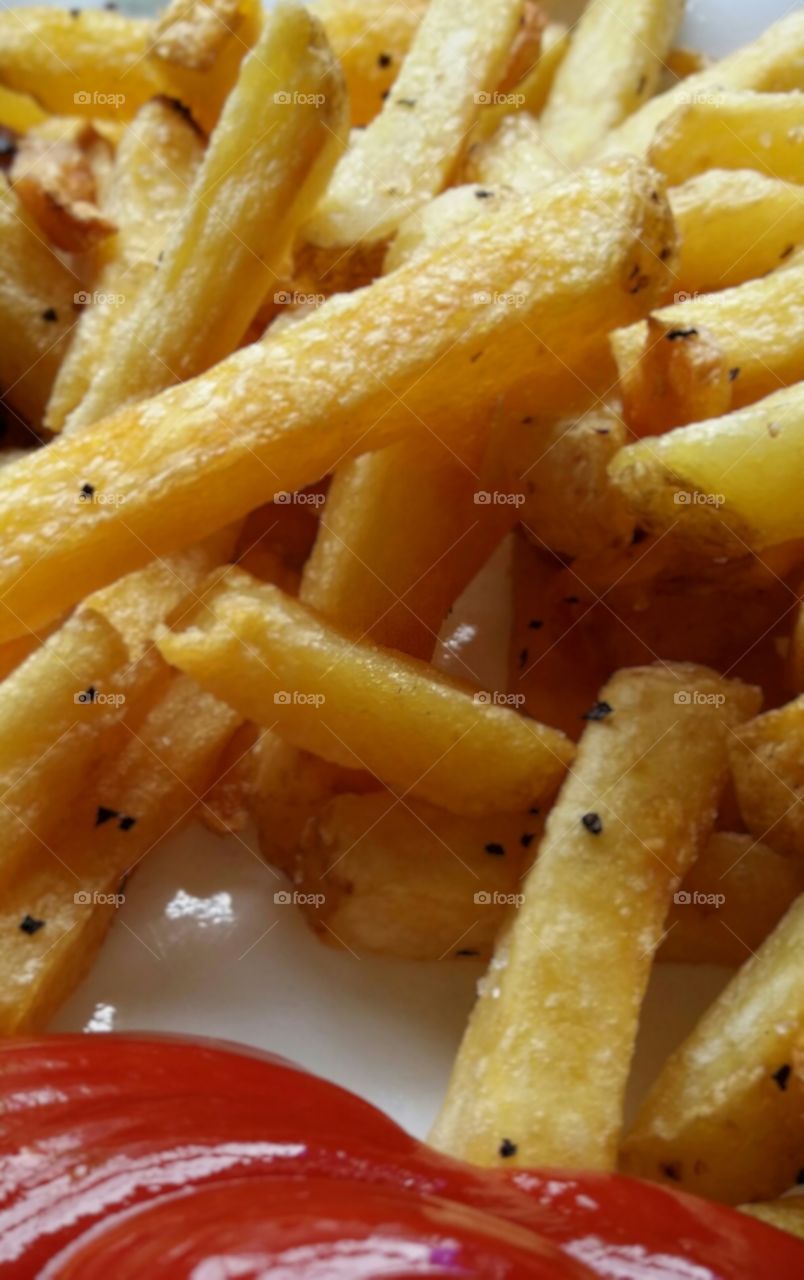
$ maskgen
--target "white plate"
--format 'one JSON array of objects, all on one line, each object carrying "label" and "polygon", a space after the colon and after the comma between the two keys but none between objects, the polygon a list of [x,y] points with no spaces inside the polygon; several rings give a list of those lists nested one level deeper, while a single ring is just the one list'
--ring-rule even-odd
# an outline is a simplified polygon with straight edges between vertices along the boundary
[{"label": "white plate", "polygon": [[[128,886],[127,898],[95,967],[55,1020],[52,1029],[96,1031],[150,1029],[194,1032],[237,1040],[279,1052],[371,1099],[416,1135],[424,1136],[436,1112],[471,1004],[480,967],[472,961],[418,964],[363,958],[324,947],[309,934],[294,908],[273,902],[282,880],[259,860],[251,840],[218,840],[197,825],[168,842],[146,860]],[[711,968],[660,965],[651,984],[632,1083],[632,1096],[640,1093],[666,1055],[722,985],[726,972]],[[682,41],[719,56],[753,37],[792,6],[779,0],[690,0]],[[476,594],[460,621],[471,623],[472,612],[503,618],[501,603]],[[494,653],[478,655],[490,687],[494,687]],[[579,9],[579,5],[551,4],[557,14]]]}]

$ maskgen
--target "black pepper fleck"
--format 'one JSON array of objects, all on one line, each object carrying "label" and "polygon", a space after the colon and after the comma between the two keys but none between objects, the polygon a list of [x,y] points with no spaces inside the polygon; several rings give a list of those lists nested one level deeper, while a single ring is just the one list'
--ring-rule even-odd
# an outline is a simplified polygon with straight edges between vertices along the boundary
[{"label": "black pepper fleck", "polygon": [[404,106],[410,108],[415,107],[417,99],[400,98],[396,100],[397,105]]},{"label": "black pepper fleck", "polygon": [[522,425],[527,425],[532,424],[533,420],[532,416],[527,416],[521,419]]},{"label": "black pepper fleck", "polygon": [[45,926],[45,921],[40,919],[34,918],[30,914],[26,914],[23,918],[19,925],[19,929],[26,934],[32,936]]},{"label": "black pepper fleck", "polygon": [[528,656],[529,656],[527,648],[523,648],[520,652],[519,657],[519,664],[520,668],[524,668],[528,660]]},{"label": "black pepper fleck", "polygon": [[646,539],[648,535],[646,530],[638,526],[634,530],[631,541],[632,545],[637,545]]},{"label": "black pepper fleck", "polygon": [[455,955],[462,957],[475,957],[481,954],[477,950],[469,948],[464,948],[456,951]]},{"label": "black pepper fleck", "polygon": [[686,329],[674,329],[667,332],[666,337],[667,341],[674,341],[680,339],[685,339],[689,337],[698,335],[698,330],[694,327]]},{"label": "black pepper fleck", "polygon": [[492,198],[494,194],[492,191],[485,189],[479,189],[474,192],[477,199],[487,199]]},{"label": "black pepper fleck", "polygon": [[795,246],[791,242],[780,254],[780,260],[783,260],[788,257],[793,253]]},{"label": "black pepper fleck", "polygon": [[734,367],[729,370],[728,375],[730,381],[734,381],[739,376],[741,371],[740,367]]},{"label": "black pepper fleck", "polygon": [[772,1074],[772,1078],[781,1091],[785,1091],[791,1074],[791,1066],[788,1064],[783,1064]]},{"label": "black pepper fleck", "polygon": [[571,605],[575,605],[579,603],[579,598],[576,596],[569,596],[564,598],[564,602]]},{"label": "black pepper fleck", "polygon": [[393,60],[391,55],[385,52],[381,52],[378,57],[378,65],[383,68],[387,68],[391,65]]},{"label": "black pepper fleck", "polygon": [[118,811],[104,806],[98,806],[96,812],[95,827],[99,826],[104,824],[114,818],[120,816]]},{"label": "black pepper fleck", "polygon": [[529,848],[534,838],[534,833],[528,832],[524,832],[520,838],[520,843],[522,847],[526,849]]},{"label": "black pepper fleck", "polygon": [[613,709],[609,703],[605,701],[598,701],[588,710],[582,714],[581,719],[588,721],[601,721],[611,714]]},{"label": "black pepper fleck", "polygon": [[123,831],[128,831],[136,824],[137,818],[127,815],[122,817],[118,825],[119,829]]},{"label": "black pepper fleck", "polygon": [[499,1148],[499,1155],[504,1158],[509,1158],[515,1155],[518,1149],[517,1145],[510,1138],[504,1138],[501,1142]]},{"label": "black pepper fleck", "polygon": [[505,856],[505,850],[503,845],[497,842],[489,842],[484,847],[486,853],[493,856]]},{"label": "black pepper fleck", "polygon": [[95,493],[95,488],[91,484],[87,482],[82,485],[80,491],[81,494],[90,499]]},{"label": "black pepper fleck", "polygon": [[531,806],[528,811],[532,815],[536,816],[540,814],[541,811],[540,806]]},{"label": "black pepper fleck", "polygon": [[668,1163],[659,1164],[660,1171],[663,1175],[672,1180],[677,1181],[681,1181],[681,1166],[677,1163]]},{"label": "black pepper fleck", "polygon": [[539,619],[532,619],[527,623],[529,629],[533,630],[537,630],[541,629],[543,625],[543,621]]},{"label": "black pepper fleck", "polygon": [[586,830],[595,835],[599,835],[603,829],[603,824],[599,815],[595,812],[589,812],[581,816],[581,821]]},{"label": "black pepper fleck", "polygon": [[58,319],[58,314],[54,307],[48,307],[42,314],[42,320],[46,322],[56,322]]}]

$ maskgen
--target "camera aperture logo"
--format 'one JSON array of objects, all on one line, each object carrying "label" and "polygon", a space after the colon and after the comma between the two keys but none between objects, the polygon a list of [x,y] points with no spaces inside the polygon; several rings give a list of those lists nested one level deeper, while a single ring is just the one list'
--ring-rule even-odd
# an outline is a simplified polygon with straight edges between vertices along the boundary
[{"label": "camera aperture logo", "polygon": [[75,893],[73,897],[74,904],[81,906],[112,906],[119,908],[125,903],[125,895],[121,893],[107,893],[96,891],[80,890]]},{"label": "camera aperture logo", "polygon": [[524,895],[517,893],[505,893],[496,890],[492,891],[481,890],[474,893],[473,900],[476,905],[489,906],[520,907],[524,902]]},{"label": "camera aperture logo", "polygon": [[726,901],[725,895],[721,893],[705,893],[698,891],[691,891],[680,889],[674,893],[673,900],[675,905],[691,905],[719,909]]},{"label": "camera aperture logo", "polygon": [[276,905],[312,906],[317,909],[325,904],[326,896],[322,893],[304,893],[294,890],[277,890],[273,896],[273,900]]},{"label": "camera aperture logo", "polygon": [[317,708],[323,705],[326,700],[324,694],[307,692],[296,690],[292,691],[280,690],[274,693],[273,701],[276,706],[311,706]]}]

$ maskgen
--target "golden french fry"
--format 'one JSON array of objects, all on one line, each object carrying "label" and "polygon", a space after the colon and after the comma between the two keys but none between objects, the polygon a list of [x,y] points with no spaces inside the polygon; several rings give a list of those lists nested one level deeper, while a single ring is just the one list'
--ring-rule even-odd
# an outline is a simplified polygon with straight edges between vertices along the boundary
[{"label": "golden french fry", "polygon": [[750,831],[783,854],[799,856],[804,852],[804,807],[801,802],[804,791],[804,695],[780,707],[769,711],[740,727],[730,745],[731,766],[740,813]]},{"label": "golden french fry", "polygon": [[0,386],[5,404],[31,426],[38,427],[41,423],[46,401],[66,348],[69,334],[77,318],[81,284],[77,274],[54,253],[14,192],[4,182],[0,188],[0,314],[4,336],[0,349]]},{"label": "golden french fry", "polygon": [[674,268],[673,301],[687,301],[697,293],[726,289],[764,275],[789,257],[795,247],[804,240],[804,190],[801,186],[771,178],[752,170],[712,170],[691,179],[668,194],[679,233],[679,253]]},{"label": "golden french fry", "polygon": [[569,165],[586,160],[606,135],[645,102],[657,88],[664,60],[672,44],[683,10],[683,0],[590,0],[574,29],[567,54],[557,72],[541,118],[546,146]]},{"label": "golden french fry", "polygon": [[111,346],[85,397],[66,423],[69,430],[85,427],[125,403],[145,397],[202,372],[234,350],[244,334],[288,250],[298,224],[318,198],[339,152],[345,106],[342,79],[319,26],[298,4],[283,0],[266,20],[260,39],[246,60],[189,193],[185,212],[167,241],[161,263],[127,319],[113,334]]},{"label": "golden french fry", "polygon": [[544,25],[539,53],[532,66],[520,80],[512,85],[509,92],[498,90],[488,96],[489,101],[481,104],[481,108],[470,135],[470,150],[475,144],[491,137],[506,118],[513,113],[534,117],[540,115],[546,102],[557,71],[567,53],[570,40],[568,29],[564,23],[551,21]]},{"label": "golden french fry", "polygon": [[[270,585],[258,582],[239,570],[229,570],[204,597],[204,603],[188,629],[162,635],[158,647],[169,662],[236,707],[248,703],[246,714],[264,727],[275,728],[294,745],[347,768],[367,770],[383,782],[458,813],[481,814],[511,810],[522,811],[553,792],[573,752],[563,735],[491,703],[490,697],[443,677],[425,663],[358,639],[323,622],[314,613]],[[394,731],[381,731],[393,705]]]},{"label": "golden french fry", "polygon": [[182,677],[174,679],[116,756],[108,759],[70,816],[69,825],[53,843],[53,851],[39,848],[3,899],[0,953],[0,1030],[4,1035],[41,1029],[83,976],[114,917],[125,875],[159,840],[188,817],[211,778],[218,756],[237,725],[237,715]]},{"label": "golden french fry", "polygon": [[34,219],[45,236],[58,248],[71,252],[86,252],[114,233],[117,229],[114,221],[98,207],[95,177],[87,150],[76,142],[53,142],[31,135],[19,141],[10,172],[11,185],[23,205]]},{"label": "golden french fry", "polygon": [[775,1198],[792,1185],[801,1166],[801,1148],[804,1135],[804,1092],[794,1059],[804,1027],[804,897],[799,897],[753,958],[746,962],[681,1046],[672,1054],[642,1106],[622,1148],[622,1168],[632,1173],[677,1185],[710,1198],[731,1203]]},{"label": "golden french fry", "polygon": [[3,128],[12,130],[18,133],[24,133],[33,126],[40,124],[48,119],[47,115],[29,94],[17,93],[0,84],[0,123]]},{"label": "golden french fry", "polygon": [[768,1203],[746,1204],[740,1206],[742,1211],[770,1225],[804,1238],[804,1198],[800,1195],[789,1195]]},{"label": "golden french fry", "polygon": [[[718,293],[697,297],[656,311],[648,320],[613,333],[610,337],[627,414],[633,414],[633,426],[644,431],[656,422],[656,430],[716,416],[751,403],[804,378],[804,253],[771,274]],[[704,410],[696,419],[695,410]],[[656,403],[666,396],[666,404]]]},{"label": "golden french fry", "polygon": [[672,187],[709,169],[741,170],[754,169],[773,178],[795,182],[800,180],[803,170],[804,104],[799,93],[742,92],[703,97],[677,109],[660,125],[648,151],[648,161],[664,174]]},{"label": "golden french fry", "polygon": [[523,902],[500,939],[457,1058],[445,1105],[430,1138],[438,1148],[478,1163],[611,1169],[615,1164],[625,1090],[643,995],[673,892],[693,862],[714,821],[717,799],[727,773],[726,745],[730,727],[752,713],[759,701],[758,691],[689,663],[619,671],[606,685],[582,739],[573,769],[550,813],[534,867],[525,881]]},{"label": "golden french fry", "polygon": [[[0,470],[0,494],[8,559],[0,577],[0,642],[63,613],[74,600],[146,562],[155,549],[161,554],[189,545],[270,499],[316,481],[344,458],[420,432],[424,424],[446,442],[458,445],[484,405],[494,405],[508,388],[558,369],[564,379],[588,354],[588,337],[642,315],[667,280],[660,252],[673,243],[668,209],[648,170],[628,160],[586,171],[497,217],[483,217],[421,262],[414,262],[356,294],[330,301],[282,335],[242,349],[200,377],[48,446],[35,456]],[[75,511],[75,494],[87,483],[104,497]]]},{"label": "golden french fry", "polygon": [[657,957],[659,961],[720,964],[739,967],[759,948],[781,919],[799,893],[804,879],[797,863],[748,835],[715,831],[676,893],[667,921],[665,935]]},{"label": "golden french fry", "polygon": [[103,9],[63,10],[47,7],[3,11],[0,20],[0,82],[11,89],[31,95],[46,110],[57,114],[129,120],[150,97],[166,90],[163,77],[146,56],[152,23]]},{"label": "golden french fry", "polygon": [[[404,217],[445,187],[459,157],[466,132],[477,114],[478,106],[499,82],[522,9],[522,0],[468,0],[459,10],[451,0],[431,0],[380,115],[356,135],[336,168],[333,179],[304,233],[313,246],[324,250],[381,244],[390,238]],[[444,58],[444,48],[450,48],[449,59]]]},{"label": "golden french fry", "polygon": [[516,198],[513,192],[500,189],[491,190],[486,185],[469,183],[449,188],[404,220],[385,255],[382,270],[387,274],[416,259],[424,259],[461,228],[469,226],[480,215],[511,207]]},{"label": "golden french fry", "polygon": [[325,943],[345,947],[358,955],[377,954],[419,960],[489,956],[499,926],[519,901],[520,880],[542,830],[543,818],[532,814],[500,814],[481,819],[462,818],[421,802],[399,801],[385,790],[360,795],[338,794],[311,816],[301,841],[301,852],[289,874],[302,895],[302,905],[309,923]]},{"label": "golden french fry", "polygon": [[785,16],[771,26],[758,38],[696,74],[691,75],[674,87],[647,102],[604,139],[601,150],[607,154],[626,151],[645,156],[660,124],[678,108],[727,91],[753,90],[764,93],[804,89],[804,13],[796,11]]},{"label": "golden french fry", "polygon": [[379,111],[397,75],[428,5],[428,0],[312,0],[310,10],[322,23],[329,41],[343,68],[349,93],[353,125],[366,125]]},{"label": "golden french fry", "polygon": [[506,187],[526,194],[540,191],[565,173],[565,169],[545,144],[540,122],[525,112],[514,115],[507,115],[488,139],[473,145],[468,152],[464,167],[465,180],[486,187]]},{"label": "golden french fry", "polygon": [[85,305],[56,378],[47,407],[45,423],[52,430],[59,430],[97,377],[113,343],[113,335],[135,309],[139,299],[151,283],[167,238],[179,217],[203,153],[203,139],[178,103],[162,96],[143,106],[125,133],[117,152],[108,204],[119,231],[102,263],[91,292],[81,292]]},{"label": "golden french fry", "polygon": [[663,436],[642,440],[621,450],[610,465],[610,473],[644,528],[654,531],[672,529],[677,537],[712,553],[743,554],[746,550],[778,544],[804,535],[804,520],[798,487],[804,417],[804,384],[799,383],[724,417],[676,429]]}]

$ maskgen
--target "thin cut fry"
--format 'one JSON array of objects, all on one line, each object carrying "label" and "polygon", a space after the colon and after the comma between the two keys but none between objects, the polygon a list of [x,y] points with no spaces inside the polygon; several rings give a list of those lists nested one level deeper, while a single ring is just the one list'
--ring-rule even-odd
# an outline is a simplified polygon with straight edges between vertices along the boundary
[{"label": "thin cut fry", "polygon": [[524,899],[499,942],[458,1055],[445,1104],[431,1138],[443,1150],[479,1163],[611,1169],[615,1165],[625,1089],[643,996],[673,892],[699,852],[714,821],[719,793],[727,775],[727,733],[758,706],[759,692],[694,665],[656,666],[619,671],[600,693],[600,713],[589,721],[572,771],[547,819],[545,835],[524,888]]}]

